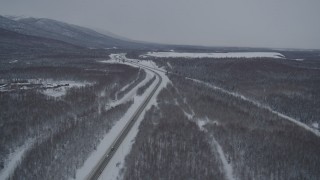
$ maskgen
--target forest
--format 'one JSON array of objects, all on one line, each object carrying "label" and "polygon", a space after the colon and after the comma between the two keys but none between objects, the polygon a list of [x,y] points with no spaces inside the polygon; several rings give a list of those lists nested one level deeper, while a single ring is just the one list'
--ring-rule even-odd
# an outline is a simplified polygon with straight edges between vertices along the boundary
[{"label": "forest", "polygon": [[[260,58],[246,59],[237,58],[225,59],[214,59],[152,58],[158,66],[164,68],[170,82],[157,97],[157,104],[146,112],[130,152],[125,158],[125,163],[121,173],[122,179],[166,179],[170,180],[183,179],[275,179],[318,179],[320,162],[320,142],[315,134],[264,108],[226,92],[231,92],[242,95],[306,124],[312,128],[318,129],[312,125],[319,122],[320,89],[318,64],[313,61],[304,63],[279,59]],[[0,70],[0,153],[0,170],[4,168],[10,154],[24,151],[24,156],[12,174],[11,179],[65,179],[76,178],[76,170],[80,168],[91,153],[95,150],[104,136],[132,105],[133,100],[113,106],[108,105],[123,97],[146,78],[146,72],[141,68],[136,68],[122,64],[104,63],[99,62],[106,59],[105,55],[81,57],[71,52],[70,56],[43,56],[21,62],[2,61],[3,65]],[[137,88],[136,95],[141,96],[157,77],[153,76],[143,85]],[[139,57],[142,51],[129,51],[127,57],[133,59]],[[46,93],[48,89],[52,91],[61,91],[59,96]],[[9,85],[16,88],[6,89]]]},{"label": "forest", "polygon": [[[225,91],[238,93],[268,106],[275,110],[296,118],[312,127],[313,122],[319,123],[319,90],[320,86],[319,71],[314,69],[308,63],[298,63],[293,61],[256,58],[252,59],[196,59],[170,58],[153,58],[159,67],[163,67],[167,69],[172,84],[162,91],[157,99],[158,105],[149,110],[141,124],[139,132],[131,152],[126,158],[126,163],[121,176],[125,179],[262,179],[268,180],[273,179],[318,179],[320,175],[318,169],[320,165],[320,141],[316,135],[269,111],[243,99],[230,95]],[[204,83],[200,83],[191,79],[196,79],[222,88],[227,91],[212,88]],[[137,58],[141,52],[128,53],[127,57]]]},{"label": "forest", "polygon": [[[45,89],[39,88],[23,89],[23,88],[10,91],[0,91],[0,164],[2,169],[9,155],[20,149],[25,149],[24,157],[17,167],[12,175],[11,179],[44,179],[51,177],[50,179],[68,179],[71,177],[75,178],[75,173],[78,168],[82,166],[84,162],[92,151],[96,148],[100,140],[122,116],[131,105],[132,100],[109,109],[105,108],[109,102],[118,98],[131,89],[145,78],[145,72],[136,68],[119,64],[103,64],[94,60],[77,60],[60,63],[64,59],[56,58],[54,62],[51,57],[49,64],[44,65],[43,61],[25,67],[16,65],[12,68],[6,68],[0,72],[1,80],[2,84],[11,84],[14,82],[25,82],[37,80],[39,82],[47,81],[62,82],[66,81],[75,82],[82,86],[69,87],[63,95],[56,97],[44,93]],[[131,83],[131,86],[126,88],[124,92],[119,91],[125,86]]]},{"label": "forest", "polygon": [[[168,71],[180,76],[200,80],[239,94],[243,95],[268,106],[277,111],[283,113],[300,121],[310,126],[315,123],[320,124],[320,92],[320,73],[319,69],[320,65],[319,61],[313,59],[301,62],[288,59],[256,58],[249,59],[241,58],[225,58],[219,59],[205,58],[197,59],[171,58],[154,58],[153,60],[160,66],[166,67]],[[131,56],[136,57],[139,55],[131,53]],[[167,66],[169,61],[171,67]]]}]

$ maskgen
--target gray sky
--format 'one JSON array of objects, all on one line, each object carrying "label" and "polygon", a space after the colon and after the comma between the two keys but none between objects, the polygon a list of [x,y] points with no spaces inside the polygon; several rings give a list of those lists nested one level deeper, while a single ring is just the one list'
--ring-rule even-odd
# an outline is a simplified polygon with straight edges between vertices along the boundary
[{"label": "gray sky", "polygon": [[164,43],[218,46],[236,46],[259,47],[292,48],[313,48],[320,49],[320,0],[0,0],[0,15],[20,15],[51,18],[79,25],[104,29],[113,33],[136,40]]}]

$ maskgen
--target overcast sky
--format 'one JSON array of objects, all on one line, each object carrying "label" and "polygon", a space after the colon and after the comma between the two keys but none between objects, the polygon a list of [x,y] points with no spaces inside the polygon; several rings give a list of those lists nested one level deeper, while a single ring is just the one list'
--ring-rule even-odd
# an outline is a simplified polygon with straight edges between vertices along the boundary
[{"label": "overcast sky", "polygon": [[313,48],[320,49],[320,0],[0,0],[0,15],[21,15],[37,17],[45,17],[85,26],[103,29],[128,38],[136,40],[164,43],[197,45],[218,46],[274,47],[277,48]]}]

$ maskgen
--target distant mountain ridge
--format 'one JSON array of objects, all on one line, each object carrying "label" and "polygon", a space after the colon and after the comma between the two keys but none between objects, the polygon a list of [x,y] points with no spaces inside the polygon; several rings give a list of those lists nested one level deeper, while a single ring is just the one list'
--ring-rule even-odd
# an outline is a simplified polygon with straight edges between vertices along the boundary
[{"label": "distant mountain ridge", "polygon": [[90,48],[111,48],[115,47],[120,48],[139,48],[147,46],[141,43],[132,42],[120,39],[115,38],[95,31],[91,29],[58,21],[49,19],[41,18],[25,18],[21,17],[17,18],[13,16],[9,16],[5,17],[0,15],[0,28],[19,33],[27,35],[35,36],[57,40],[72,44],[79,46]]},{"label": "distant mountain ridge", "polygon": [[67,43],[62,41],[46,38],[35,36],[27,35],[8,30],[0,28],[0,51],[1,57],[0,61],[7,59],[20,57],[27,58],[39,56],[46,54],[46,55],[53,54],[58,54],[68,52],[81,52],[87,49],[85,48]]}]

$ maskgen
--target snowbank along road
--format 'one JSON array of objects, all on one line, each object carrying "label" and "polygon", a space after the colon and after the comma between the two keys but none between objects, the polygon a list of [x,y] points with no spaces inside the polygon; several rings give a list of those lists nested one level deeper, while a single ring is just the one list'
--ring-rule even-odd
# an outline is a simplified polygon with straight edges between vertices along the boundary
[{"label": "snowbank along road", "polygon": [[[144,110],[151,99],[155,94],[155,93],[158,89],[162,81],[162,78],[158,73],[151,69],[143,66],[139,66],[142,68],[147,69],[153,72],[159,79],[157,84],[151,92],[145,99],[134,114],[133,114],[131,118],[118,136],[113,142],[111,146],[107,150],[104,155],[103,157],[98,163],[88,176],[87,179],[94,180],[98,179],[105,168],[108,164],[119,147],[120,145],[126,137],[137,120],[140,116],[143,111]],[[117,58],[122,58],[119,56],[117,56]]]}]

